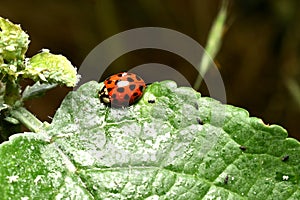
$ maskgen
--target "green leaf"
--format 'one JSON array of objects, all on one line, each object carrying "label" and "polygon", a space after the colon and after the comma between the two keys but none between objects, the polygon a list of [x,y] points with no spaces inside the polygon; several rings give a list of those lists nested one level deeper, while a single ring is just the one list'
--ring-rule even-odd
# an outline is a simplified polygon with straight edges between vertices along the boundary
[{"label": "green leaf", "polygon": [[5,75],[9,75],[11,79],[16,79],[18,75],[17,72],[24,68],[23,62],[25,58],[25,54],[28,48],[29,42],[29,36],[21,29],[20,25],[16,25],[12,23],[8,20],[0,17],[0,74]]},{"label": "green leaf", "polygon": [[26,64],[26,69],[22,73],[25,78],[30,78],[35,81],[39,81],[48,83],[53,84],[57,83],[58,84],[63,84],[69,87],[74,87],[78,81],[78,78],[76,69],[67,58],[61,55],[57,55],[49,53],[48,50],[42,50],[44,51],[32,57]]},{"label": "green leaf", "polygon": [[34,85],[26,87],[22,94],[22,99],[25,100],[32,99],[30,98],[40,97],[44,95],[46,91],[47,91],[56,87],[57,85],[58,84],[41,83],[39,81],[34,84]]},{"label": "green leaf", "polygon": [[76,91],[69,93],[54,117],[52,124],[38,134],[30,133],[15,135],[0,146],[0,193],[3,199],[147,199],[288,199],[300,199],[300,145],[298,141],[287,137],[287,132],[278,125],[265,125],[260,119],[249,117],[247,110],[227,105],[222,105],[215,100],[202,96],[190,88],[178,88],[174,82],[165,81],[148,86],[143,96],[137,104],[123,109],[109,108],[99,102],[98,92],[103,83],[90,82],[83,85]]}]

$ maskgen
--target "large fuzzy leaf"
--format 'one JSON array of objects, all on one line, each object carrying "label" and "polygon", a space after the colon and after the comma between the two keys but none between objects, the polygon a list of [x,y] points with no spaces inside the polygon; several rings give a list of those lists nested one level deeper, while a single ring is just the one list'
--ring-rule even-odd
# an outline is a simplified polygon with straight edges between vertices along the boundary
[{"label": "large fuzzy leaf", "polygon": [[300,199],[300,146],[298,141],[287,137],[287,132],[278,125],[265,125],[260,119],[249,117],[247,110],[227,105],[222,105],[213,99],[204,97],[190,88],[178,88],[174,82],[165,81],[158,83],[154,83],[147,88],[144,95],[136,105],[122,109],[109,108],[99,102],[98,93],[101,83],[89,82],[67,96],[55,116],[51,125],[45,130],[39,133],[27,133],[12,136],[9,141],[0,145],[0,192],[2,199],[149,199],[290,199]]}]

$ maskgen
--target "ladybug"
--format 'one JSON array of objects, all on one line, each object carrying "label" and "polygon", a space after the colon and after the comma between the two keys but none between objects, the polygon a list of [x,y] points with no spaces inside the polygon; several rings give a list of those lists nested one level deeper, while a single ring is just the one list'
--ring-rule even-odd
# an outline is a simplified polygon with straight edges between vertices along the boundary
[{"label": "ladybug", "polygon": [[109,77],[104,81],[104,85],[99,92],[99,97],[101,102],[112,107],[126,107],[133,104],[138,100],[140,99],[146,86],[144,80],[137,75],[133,73],[121,72],[123,73],[118,73],[113,75]]}]

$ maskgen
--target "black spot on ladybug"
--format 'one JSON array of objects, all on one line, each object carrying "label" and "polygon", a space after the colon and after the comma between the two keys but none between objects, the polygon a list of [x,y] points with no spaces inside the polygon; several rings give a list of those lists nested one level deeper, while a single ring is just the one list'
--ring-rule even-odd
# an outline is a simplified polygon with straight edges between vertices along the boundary
[{"label": "black spot on ladybug", "polygon": [[155,100],[153,99],[149,99],[148,102],[149,103],[153,104],[154,102],[155,104]]},{"label": "black spot on ladybug", "polygon": [[108,93],[112,91],[113,88],[107,88],[107,91]]},{"label": "black spot on ladybug", "polygon": [[116,99],[112,99],[112,102],[111,103],[116,105],[120,102]]},{"label": "black spot on ladybug", "polygon": [[126,90],[122,87],[118,87],[117,90],[117,92],[122,93]]},{"label": "black spot on ladybug", "polygon": [[112,82],[112,80],[107,80],[107,84],[111,84]]},{"label": "black spot on ladybug", "polygon": [[196,118],[198,124],[203,125],[204,124],[202,120],[200,118]]},{"label": "black spot on ladybug", "polygon": [[125,100],[128,100],[130,98],[128,94],[127,93],[124,97]]},{"label": "black spot on ladybug", "polygon": [[135,92],[134,91],[133,96],[137,97],[135,96],[138,96],[138,94],[139,93]]},{"label": "black spot on ladybug", "polygon": [[129,88],[132,92],[136,87],[134,84],[132,85],[130,85]]},{"label": "black spot on ladybug", "polygon": [[239,148],[243,151],[245,151],[247,148],[244,146],[240,146]]},{"label": "black spot on ladybug", "polygon": [[229,176],[227,174],[224,180],[224,184],[228,184]]},{"label": "black spot on ladybug", "polygon": [[134,82],[134,80],[132,78],[128,77],[127,76],[127,81],[130,82]]},{"label": "black spot on ladybug", "polygon": [[284,158],[283,156],[281,160],[284,162],[288,160],[289,159],[289,155],[285,155]]},{"label": "black spot on ladybug", "polygon": [[141,78],[136,75],[135,78],[136,76],[136,80],[141,81]]},{"label": "black spot on ladybug", "polygon": [[144,88],[144,86],[140,85],[139,88],[140,92],[143,92]]},{"label": "black spot on ladybug", "polygon": [[123,73],[121,73],[117,74],[118,77],[122,77],[123,75]]}]

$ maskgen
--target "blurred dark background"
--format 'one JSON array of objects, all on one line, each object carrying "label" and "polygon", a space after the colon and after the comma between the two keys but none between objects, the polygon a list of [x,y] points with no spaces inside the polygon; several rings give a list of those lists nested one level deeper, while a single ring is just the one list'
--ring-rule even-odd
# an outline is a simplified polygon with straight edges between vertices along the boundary
[{"label": "blurred dark background", "polygon": [[[220,70],[225,84],[228,103],[248,110],[252,116],[261,117],[266,124],[279,124],[288,130],[290,136],[300,139],[299,125],[300,121],[300,21],[300,0],[279,0],[275,1],[267,0],[234,0],[230,2],[227,29],[224,35],[221,49],[215,60]],[[45,0],[41,1],[33,0],[24,1],[8,0],[2,0],[0,8],[0,15],[9,19],[15,23],[19,23],[30,36],[31,42],[27,56],[31,57],[43,48],[48,48],[53,53],[65,55],[75,66],[79,67],[84,59],[93,48],[107,38],[122,31],[139,27],[152,26],[170,28],[186,34],[205,46],[209,31],[215,17],[221,5],[221,0],[187,0],[183,1],[167,0],[162,1],[154,0],[138,0],[134,1],[114,0],[79,0],[75,1],[67,0]],[[113,73],[128,70],[132,67],[145,63],[154,62],[162,63],[173,67],[185,76],[192,86],[197,76],[195,69],[183,59],[170,53],[157,50],[138,50],[122,56],[113,63],[105,72],[101,80]],[[28,102],[26,106],[42,120],[50,121],[64,96],[72,89],[62,87],[50,90],[45,97]],[[207,96],[204,84],[199,91]]]}]

